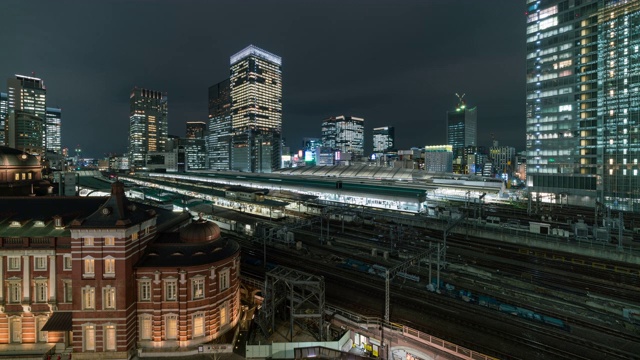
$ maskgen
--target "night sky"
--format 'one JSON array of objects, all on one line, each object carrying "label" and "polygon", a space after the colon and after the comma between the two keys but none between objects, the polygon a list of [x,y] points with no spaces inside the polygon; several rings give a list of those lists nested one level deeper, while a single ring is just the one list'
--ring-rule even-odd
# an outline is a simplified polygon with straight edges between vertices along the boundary
[{"label": "night sky", "polygon": [[43,79],[47,88],[47,105],[63,108],[62,145],[72,150],[79,144],[86,156],[102,157],[110,153],[124,153],[127,145],[130,89],[136,86],[169,93],[169,134],[185,136],[185,121],[206,121],[208,87],[229,76],[229,56],[251,44],[283,57],[283,133],[292,151],[300,149],[302,137],[320,137],[321,121],[329,116],[350,115],[365,117],[365,150],[371,150],[371,128],[379,126],[395,126],[397,148],[404,149],[416,146],[445,144],[445,113],[457,104],[455,93],[466,93],[467,105],[478,106],[479,145],[491,146],[491,133],[502,144],[524,150],[525,134],[525,31],[524,2],[515,0],[468,0],[374,1],[370,0],[212,1],[43,1],[3,0],[0,6],[0,91],[6,92],[6,79],[14,74],[34,75]]}]

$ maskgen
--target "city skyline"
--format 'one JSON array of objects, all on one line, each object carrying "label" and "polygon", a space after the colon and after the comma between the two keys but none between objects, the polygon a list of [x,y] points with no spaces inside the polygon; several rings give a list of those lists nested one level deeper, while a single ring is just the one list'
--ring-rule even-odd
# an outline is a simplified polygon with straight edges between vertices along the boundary
[{"label": "city skyline", "polygon": [[[79,145],[87,156],[97,157],[126,151],[128,126],[128,100],[125,94],[134,86],[164,90],[172,100],[168,133],[183,136],[186,121],[206,121],[208,87],[228,77],[228,56],[252,43],[283,57],[283,136],[292,148],[304,137],[318,137],[323,119],[336,114],[361,116],[367,119],[365,152],[371,151],[371,132],[374,127],[395,126],[398,148],[445,143],[445,113],[456,104],[455,92],[466,92],[469,105],[480,107],[478,144],[489,145],[491,132],[503,143],[523,150],[525,139],[524,87],[525,79],[524,47],[521,40],[526,25],[521,5],[511,1],[480,3],[470,1],[396,2],[365,3],[361,1],[296,3],[285,1],[243,4],[223,3],[158,1],[153,4],[137,2],[103,5],[30,3],[8,2],[0,20],[9,27],[19,21],[30,28],[18,37],[3,32],[0,38],[14,54],[0,59],[1,77],[32,73],[46,80],[49,89],[47,102],[65,108],[65,119],[62,130],[62,146],[72,149]],[[232,26],[233,18],[221,15],[234,13],[240,5],[247,8],[244,26],[234,26],[234,36],[221,37],[207,26],[207,14],[219,13],[217,27]],[[141,42],[129,35],[159,21],[165,25],[156,35]],[[259,26],[259,18],[270,18],[270,27]],[[90,82],[94,83],[90,91],[78,91]],[[502,23],[491,21],[499,15]]]}]

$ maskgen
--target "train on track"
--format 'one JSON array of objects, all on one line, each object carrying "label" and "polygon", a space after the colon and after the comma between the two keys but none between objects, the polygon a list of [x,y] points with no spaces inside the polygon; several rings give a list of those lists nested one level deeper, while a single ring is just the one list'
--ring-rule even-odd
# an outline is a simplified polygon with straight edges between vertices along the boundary
[{"label": "train on track", "polygon": [[475,295],[470,291],[462,289],[457,290],[453,285],[445,283],[441,283],[441,287],[437,288],[435,279],[433,279],[431,284],[427,285],[427,291],[435,292],[470,303],[488,308],[535,322],[551,326],[567,331],[571,330],[569,326],[563,320],[542,314],[536,312],[532,310],[505,303],[491,297],[483,295]]}]

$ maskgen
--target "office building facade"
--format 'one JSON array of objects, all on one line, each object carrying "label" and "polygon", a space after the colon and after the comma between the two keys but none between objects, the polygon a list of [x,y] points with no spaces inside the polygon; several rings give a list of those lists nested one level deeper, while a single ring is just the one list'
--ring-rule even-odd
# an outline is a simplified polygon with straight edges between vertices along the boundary
[{"label": "office building facade", "polygon": [[207,147],[209,168],[216,170],[230,170],[230,148],[232,128],[231,105],[231,94],[230,79],[227,79],[209,87],[208,110],[208,128]]},{"label": "office building facade", "polygon": [[230,166],[232,170],[251,172],[263,172],[268,173],[281,167],[282,101],[282,59],[278,56],[251,45],[230,57],[231,132],[230,147]]},{"label": "office building facade", "polygon": [[166,151],[168,135],[168,102],[167,95],[160,92],[135,87],[130,94],[130,113],[129,136],[128,152],[131,166],[137,169],[145,168],[145,155],[150,152],[162,152]]},{"label": "office building facade", "polygon": [[600,1],[549,1],[544,3],[528,1],[526,5],[527,19],[527,80],[526,126],[527,184],[535,196],[551,201],[565,197],[569,203],[592,206],[599,202],[610,207],[625,210],[639,209],[639,202],[637,170],[639,113],[636,109],[638,78],[634,75],[638,70],[638,22],[639,6],[637,1]]},{"label": "office building facade", "polygon": [[447,145],[451,145],[454,158],[461,157],[464,155],[464,148],[471,146],[477,146],[477,107],[470,108],[466,104],[461,98],[455,110],[447,111],[446,134]]},{"label": "office building facade", "polygon": [[207,169],[207,156],[205,139],[201,138],[183,138],[178,140],[177,145],[177,149],[173,150],[178,152],[178,171],[182,172],[187,171],[193,171],[197,170],[201,171]]},{"label": "office building facade", "polygon": [[364,153],[364,119],[353,116],[342,116],[331,117],[323,121],[322,126],[322,145],[337,150],[343,153],[350,153],[356,156],[362,156]]},{"label": "office building facade", "polygon": [[8,100],[7,93],[0,92],[0,146],[6,145],[5,140],[6,135],[5,132],[6,121],[8,114]]},{"label": "office building facade", "polygon": [[379,127],[373,129],[373,153],[384,153],[393,150],[395,145],[395,131],[394,127],[390,127]]},{"label": "office building facade", "polygon": [[[46,147],[46,140],[44,123],[46,118],[46,88],[42,79],[30,76],[20,75],[17,74],[7,80],[7,117],[10,121],[5,120],[5,141],[8,146],[21,149],[32,154],[44,155]],[[26,136],[26,140],[20,138]],[[37,140],[41,144],[35,144]],[[30,125],[34,127],[29,129]]]},{"label": "office building facade", "polygon": [[47,107],[46,110],[45,131],[46,141],[46,152],[52,152],[57,154],[61,154],[62,150],[61,137],[62,109],[58,108],[51,107]]}]

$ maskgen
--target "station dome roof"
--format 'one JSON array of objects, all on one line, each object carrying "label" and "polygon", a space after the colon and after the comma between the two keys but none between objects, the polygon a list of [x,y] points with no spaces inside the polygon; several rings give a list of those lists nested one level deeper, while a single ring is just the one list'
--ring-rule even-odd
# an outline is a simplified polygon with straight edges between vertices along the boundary
[{"label": "station dome roof", "polygon": [[201,218],[180,229],[180,240],[184,243],[204,243],[213,241],[219,239],[221,234],[221,231],[218,225],[212,222]]}]

